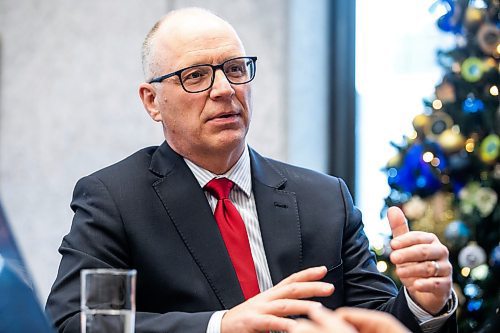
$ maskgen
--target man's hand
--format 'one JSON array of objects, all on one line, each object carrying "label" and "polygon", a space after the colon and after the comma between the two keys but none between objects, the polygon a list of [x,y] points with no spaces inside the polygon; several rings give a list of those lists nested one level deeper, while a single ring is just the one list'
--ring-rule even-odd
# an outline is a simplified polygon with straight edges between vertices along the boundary
[{"label": "man's hand", "polygon": [[[335,332],[340,333],[355,333],[359,331],[356,328],[339,317],[335,310],[335,312],[319,306],[314,308],[313,308],[307,313],[309,320],[301,319],[297,320],[297,325],[291,328],[288,333],[331,333]],[[391,332],[383,332],[387,333]]]},{"label": "man's hand", "polygon": [[408,329],[389,313],[374,310],[370,310],[359,308],[340,308],[334,312],[344,321],[350,324],[356,328],[356,330],[362,333],[410,333]]},{"label": "man's hand", "polygon": [[296,326],[291,329],[289,333],[351,333],[355,332],[368,333],[406,333],[410,331],[390,314],[378,311],[356,308],[342,308],[332,311],[322,307],[312,308],[308,314],[309,320],[300,320]]},{"label": "man's hand", "polygon": [[312,307],[319,307],[319,303],[312,301],[302,300],[303,298],[320,297],[330,296],[334,290],[334,285],[318,281],[326,275],[327,271],[325,266],[306,269],[291,275],[275,286],[255,296],[226,312],[222,320],[221,327],[221,333],[243,333],[272,331],[287,331],[296,325],[296,321],[285,317],[293,315],[300,315],[308,313]]},{"label": "man's hand", "polygon": [[390,207],[387,214],[393,235],[393,239],[390,244],[393,250],[390,257],[391,262],[396,265],[396,273],[407,290],[410,296],[418,305],[431,314],[435,315],[441,311],[451,295],[452,279],[452,267],[448,259],[448,250],[439,240],[434,234],[425,232],[415,231],[410,232],[403,212],[398,208]]}]

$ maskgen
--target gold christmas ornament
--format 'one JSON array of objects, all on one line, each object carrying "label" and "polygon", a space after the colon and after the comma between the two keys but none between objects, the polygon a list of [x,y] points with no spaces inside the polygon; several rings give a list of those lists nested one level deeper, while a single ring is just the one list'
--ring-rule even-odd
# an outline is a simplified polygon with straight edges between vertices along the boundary
[{"label": "gold christmas ornament", "polygon": [[[484,71],[486,72],[492,70],[496,70],[498,66],[497,62],[494,58],[490,57],[487,57],[483,62]],[[500,46],[500,44],[497,45]],[[498,48],[499,47],[495,48],[498,49]]]},{"label": "gold christmas ornament", "polygon": [[446,129],[450,129],[453,125],[453,121],[451,117],[446,113],[442,111],[435,111],[430,117],[430,125],[426,133],[424,129],[424,133],[432,138],[437,139]]},{"label": "gold christmas ornament", "polygon": [[468,153],[472,153],[475,149],[476,145],[475,139],[473,138],[468,138],[465,143],[465,148]]},{"label": "gold christmas ornament", "polygon": [[430,202],[430,206],[432,206],[432,218],[434,222],[434,232],[442,241],[444,238],[444,232],[448,224],[455,218],[455,214],[453,210],[453,204],[454,196],[452,193],[444,192],[438,192],[432,196]]},{"label": "gold christmas ornament", "polygon": [[458,151],[464,147],[465,143],[465,138],[459,133],[451,129],[447,129],[441,133],[438,137],[437,141],[443,150],[447,153],[452,153]]},{"label": "gold christmas ornament", "polygon": [[426,129],[430,126],[431,120],[429,116],[425,114],[419,114],[413,118],[412,124],[414,128],[417,132],[424,132],[425,134]]},{"label": "gold christmas ornament", "polygon": [[465,15],[464,24],[469,30],[475,29],[483,22],[485,15],[485,10],[480,8],[468,7],[466,10]]},{"label": "gold christmas ornament", "polygon": [[[439,239],[444,240],[444,233],[447,226],[455,217],[452,206],[454,196],[450,193],[442,192],[438,192],[432,196],[425,199],[419,199],[423,202],[416,202],[416,205],[411,206],[411,214],[415,212],[416,219],[412,220],[408,217],[411,222],[411,229],[435,233]],[[425,210],[422,216],[418,216],[422,213],[418,210],[424,205],[425,203]],[[405,207],[403,205],[403,210],[405,213],[410,210],[405,211]]]},{"label": "gold christmas ornament", "polygon": [[426,202],[419,197],[420,196],[415,195],[407,202],[403,204],[402,209],[406,217],[411,220],[417,220],[421,219],[424,215],[427,209],[427,202]]}]

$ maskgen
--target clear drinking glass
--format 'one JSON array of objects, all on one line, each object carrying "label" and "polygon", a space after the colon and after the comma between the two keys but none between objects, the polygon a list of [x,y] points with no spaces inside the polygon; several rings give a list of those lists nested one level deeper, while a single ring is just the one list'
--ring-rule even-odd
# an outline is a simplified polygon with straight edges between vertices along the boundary
[{"label": "clear drinking glass", "polygon": [[85,269],[81,271],[81,333],[134,333],[135,329],[135,302],[136,270],[106,269]]}]

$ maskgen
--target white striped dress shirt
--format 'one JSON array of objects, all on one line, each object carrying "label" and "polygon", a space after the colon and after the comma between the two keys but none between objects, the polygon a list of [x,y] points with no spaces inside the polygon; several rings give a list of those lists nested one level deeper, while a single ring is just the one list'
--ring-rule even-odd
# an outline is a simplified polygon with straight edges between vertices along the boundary
[{"label": "white striped dress shirt", "polygon": [[[198,166],[189,160],[184,159],[186,163],[202,188],[213,178],[220,178],[224,177],[232,181],[235,185],[229,194],[229,198],[235,206],[243,219],[249,239],[250,248],[256,271],[259,288],[261,292],[267,290],[273,286],[266,257],[259,225],[254,195],[252,189],[250,158],[247,145],[245,150],[240,158],[234,166],[224,174],[220,175],[215,174]],[[220,325],[224,311],[217,311],[211,318],[207,329],[207,333],[216,333],[220,332]],[[204,191],[213,213],[218,200],[207,191]]]},{"label": "white striped dress shirt", "polygon": [[[229,197],[239,212],[245,224],[249,240],[252,255],[256,271],[260,292],[265,291],[273,286],[265,253],[259,225],[255,200],[252,189],[250,157],[247,145],[242,155],[234,166],[224,174],[218,175],[202,168],[185,158],[183,158],[202,188],[212,179],[225,177],[234,182],[235,185],[231,191]],[[458,304],[456,294],[452,290],[452,296],[450,300],[451,306],[450,311],[438,317],[434,317],[418,306],[411,298],[405,288],[405,294],[409,308],[416,317],[425,333],[430,333],[437,332],[456,309]],[[226,311],[217,311],[212,316],[209,322],[206,333],[220,333],[220,329],[222,317]],[[207,191],[204,191],[213,213],[218,200]]]}]

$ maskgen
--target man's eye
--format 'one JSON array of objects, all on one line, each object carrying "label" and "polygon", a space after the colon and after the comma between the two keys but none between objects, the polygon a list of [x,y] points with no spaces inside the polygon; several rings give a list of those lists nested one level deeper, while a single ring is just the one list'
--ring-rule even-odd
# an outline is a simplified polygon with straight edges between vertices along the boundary
[{"label": "man's eye", "polygon": [[186,80],[194,80],[202,78],[205,74],[201,71],[194,71],[189,73],[183,78]]},{"label": "man's eye", "polygon": [[231,77],[240,77],[244,75],[245,75],[246,71],[244,67],[245,66],[237,65],[231,65],[233,66],[229,66],[226,70],[226,75],[227,75]]},{"label": "man's eye", "polygon": [[243,72],[243,68],[240,66],[238,66],[234,65],[236,66],[231,66],[229,70],[229,72]]}]

